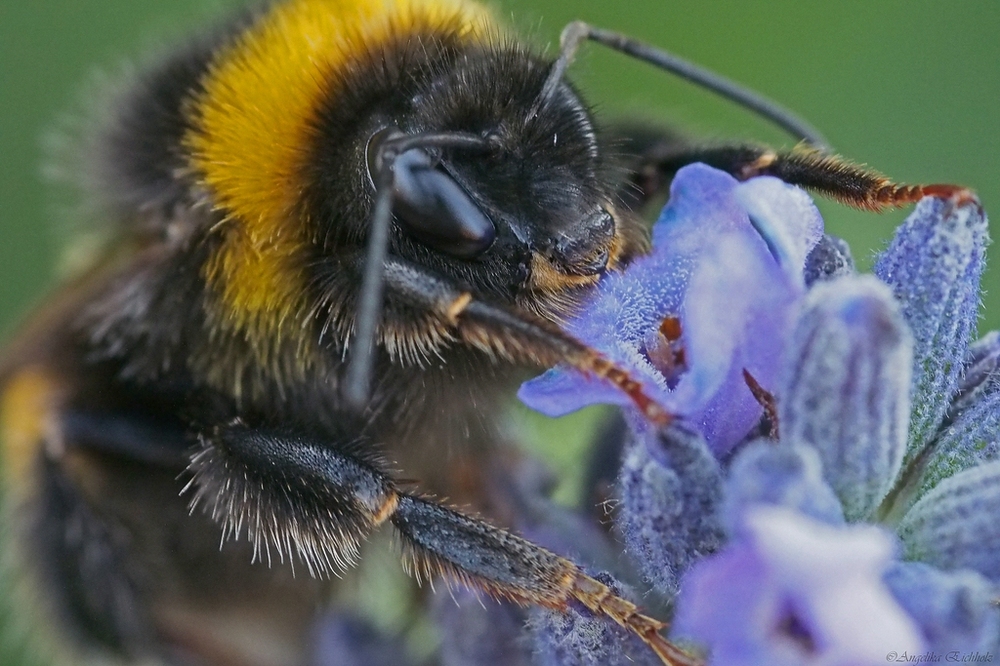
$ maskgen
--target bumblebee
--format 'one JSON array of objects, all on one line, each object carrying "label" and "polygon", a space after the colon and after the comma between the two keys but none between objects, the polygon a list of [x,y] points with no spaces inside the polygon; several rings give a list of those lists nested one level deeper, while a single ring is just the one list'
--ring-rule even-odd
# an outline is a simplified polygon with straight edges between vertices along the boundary
[{"label": "bumblebee", "polygon": [[[661,194],[678,167],[700,160],[744,178],[768,173],[871,210],[908,203],[927,193],[955,193],[946,186],[902,187],[827,154],[816,131],[759,97],[630,39],[578,23],[566,29],[559,57],[550,58],[513,39],[484,7],[460,0],[284,0],[241,13],[154,63],[119,94],[86,145],[90,195],[104,212],[111,238],[96,260],[28,323],[0,359],[0,420],[7,487],[21,525],[16,538],[42,600],[38,606],[77,641],[79,655],[112,654],[124,660],[182,664],[305,664],[310,621],[330,594],[329,576],[355,564],[361,542],[381,525],[394,530],[417,577],[444,575],[501,597],[563,610],[573,600],[638,634],[668,664],[698,663],[659,636],[663,626],[564,559],[503,528],[504,516],[484,489],[508,453],[495,413],[527,369],[564,362],[609,379],[629,394],[652,421],[669,420],[626,374],[559,330],[559,317],[605,274],[646,249],[640,209]],[[755,145],[700,147],[661,130],[602,128],[564,73],[584,40],[593,40],[695,80],[767,116],[810,144],[785,154]]]}]

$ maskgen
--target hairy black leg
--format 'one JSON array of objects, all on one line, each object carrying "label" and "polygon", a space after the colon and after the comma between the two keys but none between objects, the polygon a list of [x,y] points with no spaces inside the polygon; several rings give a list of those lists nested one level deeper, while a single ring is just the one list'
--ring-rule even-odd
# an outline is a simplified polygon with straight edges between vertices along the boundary
[{"label": "hairy black leg", "polygon": [[578,602],[595,614],[605,616],[636,635],[656,653],[663,663],[672,666],[697,666],[703,662],[678,648],[659,634],[666,624],[641,614],[634,604],[613,594],[607,586],[587,575],[572,562],[515,535],[421,497],[403,494],[390,520],[401,535],[413,558],[411,567],[419,578],[441,573],[466,584],[481,588],[496,596],[505,597],[520,603],[541,605],[557,610],[566,610],[571,602]]},{"label": "hairy black leg", "polygon": [[804,146],[781,152],[762,146],[750,145],[693,146],[661,146],[649,151],[633,176],[633,184],[641,193],[640,198],[647,200],[658,193],[652,188],[665,187],[674,173],[685,165],[701,162],[727,172],[741,180],[762,175],[775,176],[786,182],[804,187],[859,209],[877,211],[908,205],[925,196],[936,196],[953,199],[959,204],[975,199],[974,193],[963,187],[949,184],[909,185],[894,183],[882,174],[833,155],[829,155]]},{"label": "hairy black leg", "polygon": [[591,375],[607,379],[627,394],[651,422],[666,425],[672,417],[645,394],[640,384],[625,371],[611,363],[599,353],[570,336],[550,322],[523,312],[514,312],[478,299],[469,292],[419,266],[390,256],[385,263],[384,278],[387,295],[398,303],[413,306],[437,319],[443,332],[487,353],[511,361],[547,366],[565,363]]},{"label": "hairy black leg", "polygon": [[36,564],[44,574],[41,584],[46,585],[61,619],[89,643],[99,645],[105,649],[138,657],[150,651],[154,633],[139,584],[129,573],[125,564],[128,541],[123,529],[94,509],[76,479],[59,462],[46,457],[41,461],[36,513],[30,540]]},{"label": "hairy black leg", "polygon": [[659,633],[666,625],[639,613],[635,605],[613,594],[608,587],[585,574],[577,565],[511,533],[420,496],[400,489],[372,456],[370,444],[350,440],[327,442],[291,433],[254,428],[235,421],[203,435],[203,449],[192,458],[194,505],[203,504],[230,534],[239,534],[244,526],[251,539],[285,557],[300,556],[314,573],[327,572],[337,566],[347,566],[355,559],[358,541],[386,521],[397,530],[410,556],[408,567],[419,579],[441,574],[501,597],[562,610],[575,601],[636,634],[657,653],[665,665],[692,666],[701,663],[669,643]]},{"label": "hairy black leg", "polygon": [[200,434],[201,449],[193,455],[189,469],[192,476],[184,491],[192,490],[191,508],[201,507],[223,526],[224,538],[239,538],[245,533],[253,546],[256,559],[301,560],[312,575],[322,575],[346,569],[357,561],[361,541],[393,510],[397,495],[370,443],[357,440],[346,432],[330,441],[320,441],[291,432],[252,427],[237,419]]}]

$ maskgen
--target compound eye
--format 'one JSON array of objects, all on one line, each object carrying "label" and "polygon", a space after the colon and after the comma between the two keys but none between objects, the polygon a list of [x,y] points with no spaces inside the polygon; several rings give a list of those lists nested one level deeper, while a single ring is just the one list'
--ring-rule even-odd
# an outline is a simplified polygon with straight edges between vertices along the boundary
[{"label": "compound eye", "polygon": [[[426,150],[414,148],[397,155],[394,162],[393,209],[396,218],[409,233],[431,248],[462,259],[471,259],[485,252],[495,240],[496,232],[493,224],[452,177],[437,167],[437,162]],[[389,134],[382,130],[370,139],[368,151],[369,173],[381,168],[379,147],[384,139],[393,136],[402,136],[398,132]]]}]

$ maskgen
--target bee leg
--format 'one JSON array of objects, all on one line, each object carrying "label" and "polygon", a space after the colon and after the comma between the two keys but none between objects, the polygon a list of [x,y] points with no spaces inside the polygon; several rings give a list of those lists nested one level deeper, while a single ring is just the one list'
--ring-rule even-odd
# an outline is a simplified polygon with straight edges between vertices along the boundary
[{"label": "bee leg", "polygon": [[201,508],[223,527],[223,538],[240,538],[245,531],[254,550],[254,560],[302,561],[314,577],[348,569],[358,560],[360,542],[392,512],[398,497],[390,479],[385,475],[371,445],[364,446],[346,430],[331,441],[320,441],[287,431],[256,428],[237,420],[200,434],[200,449],[193,456],[188,470],[192,477],[182,493],[193,492],[190,509]]},{"label": "bee leg", "polygon": [[965,187],[947,184],[915,185],[896,184],[876,171],[803,145],[788,151],[778,151],[757,145],[727,145],[692,147],[686,144],[654,144],[635,164],[631,185],[637,192],[631,196],[646,202],[667,187],[674,173],[685,165],[701,162],[727,172],[740,180],[762,175],[774,176],[788,183],[801,186],[855,208],[877,212],[914,203],[925,196],[934,196],[951,199],[958,205],[977,200],[975,194]]},{"label": "bee leg", "polygon": [[37,512],[29,540],[30,553],[45,578],[38,582],[47,586],[46,591],[55,602],[56,610],[90,643],[105,649],[136,657],[148,654],[155,643],[152,621],[146,610],[140,586],[127,572],[127,547],[118,528],[95,509],[74,478],[75,472],[65,469],[61,462],[45,457],[40,461],[40,475],[35,508]]},{"label": "bee leg", "polygon": [[327,573],[354,563],[359,541],[379,525],[388,522],[399,532],[410,555],[408,569],[420,580],[442,573],[453,579],[517,601],[565,610],[573,600],[625,627],[651,646],[667,665],[690,666],[700,663],[665,640],[659,633],[666,625],[639,613],[635,605],[612,594],[608,587],[586,575],[575,564],[515,535],[420,496],[401,491],[371,455],[371,445],[322,441],[290,433],[254,428],[235,420],[202,436],[202,450],[193,456],[190,470],[195,494],[191,505],[204,505],[228,534],[238,535],[244,527],[259,552],[304,560],[312,573]]},{"label": "bee leg", "polygon": [[[131,452],[142,451],[142,438],[120,417],[89,418],[90,413],[52,404],[39,418],[35,439],[21,441],[23,460],[11,458],[19,467],[17,476],[6,479],[10,493],[6,498],[15,530],[8,537],[15,567],[6,573],[27,576],[22,584],[27,597],[14,603],[27,607],[16,621],[23,622],[28,649],[36,648],[35,610],[44,618],[49,615],[82,645],[81,653],[112,652],[137,658],[155,653],[156,634],[141,579],[131,561],[131,545],[127,527],[108,510],[109,482],[100,461],[111,458],[120,464],[131,464]],[[51,633],[37,634],[37,646],[44,653],[57,644]],[[102,423],[117,442],[106,448],[100,435]],[[66,658],[80,657],[68,645]],[[44,590],[44,602],[40,602],[38,589]],[[56,396],[45,396],[57,404]],[[167,446],[163,436],[156,439]],[[158,463],[166,456],[157,454]]]},{"label": "bee leg", "polygon": [[640,613],[634,604],[613,594],[607,586],[589,576],[573,563],[513,534],[419,496],[401,494],[390,520],[400,534],[411,557],[409,568],[418,579],[429,579],[439,573],[465,584],[478,587],[495,596],[508,598],[517,602],[538,605],[565,612],[573,602],[580,603],[596,615],[605,616],[636,635],[654,651],[664,664],[675,666],[695,666],[703,662],[670,643],[660,633],[667,625]]},{"label": "bee leg", "polygon": [[391,256],[385,263],[384,276],[386,292],[399,303],[417,307],[435,317],[445,333],[456,335],[467,344],[488,354],[521,363],[529,363],[547,367],[561,363],[570,365],[588,374],[605,379],[625,392],[651,422],[666,426],[673,418],[662,407],[646,395],[639,382],[592,349],[561,330],[554,323],[523,313],[515,313],[476,298],[470,293],[421,267]]}]

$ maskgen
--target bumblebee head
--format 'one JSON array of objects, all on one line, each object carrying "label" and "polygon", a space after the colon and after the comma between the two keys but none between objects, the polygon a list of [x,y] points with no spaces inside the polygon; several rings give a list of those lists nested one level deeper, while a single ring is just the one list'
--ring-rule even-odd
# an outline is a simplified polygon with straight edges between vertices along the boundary
[{"label": "bumblebee head", "polygon": [[[367,11],[364,4],[299,0],[276,6],[216,59],[189,106],[191,130],[183,141],[198,187],[222,219],[213,231],[220,239],[205,269],[206,281],[218,296],[217,315],[209,326],[234,332],[266,362],[282,339],[310,330],[312,320],[341,350],[354,329],[366,254],[388,146],[395,146],[390,166],[391,216],[385,250],[388,255],[485,302],[554,318],[577,289],[592,284],[628,250],[613,206],[610,170],[603,164],[590,114],[573,89],[562,81],[543,106],[538,103],[553,63],[500,36],[494,23],[470,2],[444,12],[436,3],[400,3],[396,10],[363,20],[335,14]],[[376,335],[388,349],[423,357],[449,338],[414,304],[396,303],[387,292],[382,325]],[[463,139],[425,143],[407,138],[433,135]],[[343,32],[343,25],[368,26],[357,34]]]},{"label": "bumblebee head", "polygon": [[[453,345],[518,362],[553,363],[562,360],[567,343],[553,329],[532,328],[532,341],[512,331],[556,320],[582,291],[637,247],[640,227],[615,211],[616,173],[604,163],[591,114],[573,88],[563,81],[544,95],[554,63],[503,37],[493,19],[474,3],[433,0],[376,3],[292,0],[274,5],[216,54],[186,105],[186,132],[181,143],[195,196],[215,212],[202,273],[207,290],[205,372],[212,384],[263,386],[274,377],[287,387],[307,376],[341,376],[348,346],[385,349],[391,362],[422,363]],[[368,290],[370,267],[386,271],[391,264],[408,275],[405,296],[392,283],[374,296]],[[454,316],[469,302],[494,309],[490,319],[460,332]],[[385,233],[379,257],[368,252],[381,218]]]},{"label": "bumblebee head", "polygon": [[[361,247],[367,238],[386,147],[413,138],[404,152],[392,151],[392,223],[389,233],[389,253],[429,268],[484,297],[509,302],[529,302],[591,283],[622,253],[608,185],[590,115],[572,88],[564,84],[550,105],[534,109],[551,64],[516,46],[497,43],[450,44],[432,36],[409,34],[369,55],[366,65],[358,68],[350,106],[340,97],[329,101],[321,117],[314,161],[316,166],[307,196],[319,222],[328,254],[337,254],[350,245]],[[436,137],[435,145],[420,145],[420,137]],[[450,146],[447,135],[459,137]]]}]

